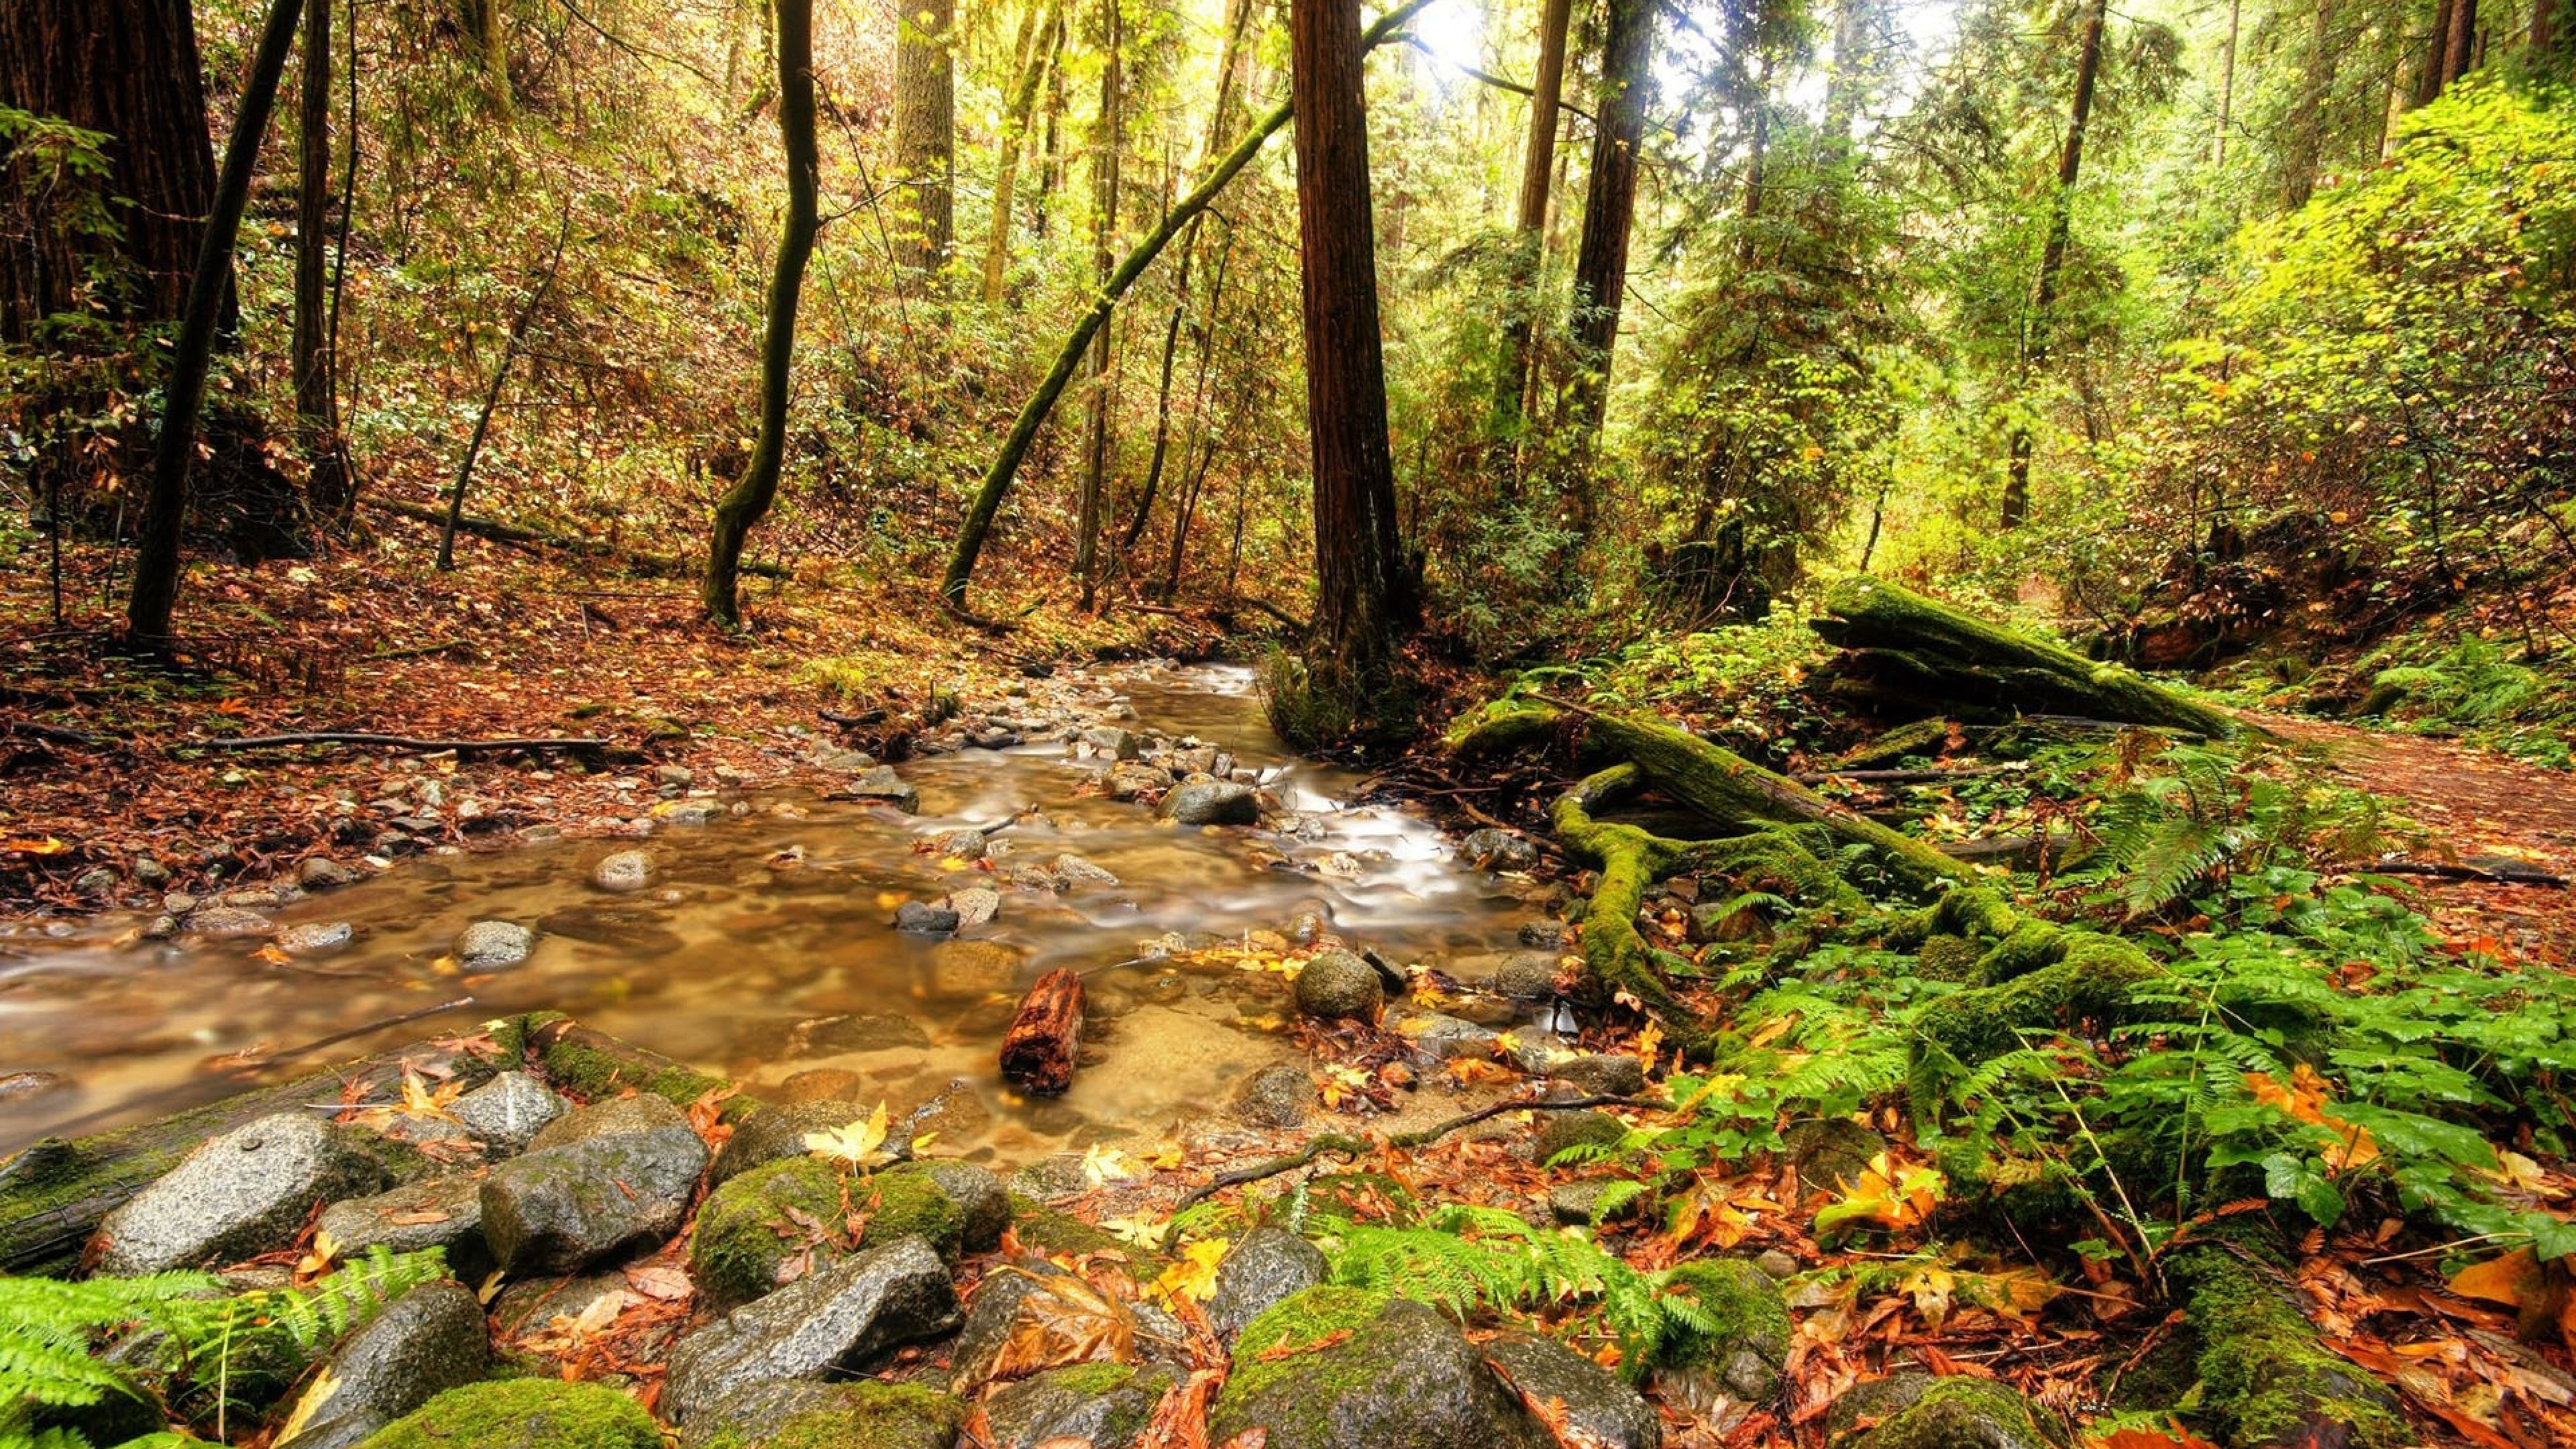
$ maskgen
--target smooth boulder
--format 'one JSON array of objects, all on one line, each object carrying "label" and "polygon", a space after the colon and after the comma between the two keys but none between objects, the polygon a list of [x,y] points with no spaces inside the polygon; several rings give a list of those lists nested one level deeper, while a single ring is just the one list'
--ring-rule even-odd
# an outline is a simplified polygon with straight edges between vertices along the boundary
[{"label": "smooth boulder", "polygon": [[481,1189],[484,1236],[497,1263],[516,1276],[572,1272],[620,1250],[666,1239],[679,1228],[710,1154],[677,1107],[659,1097],[635,1095],[575,1110],[536,1134],[527,1153],[495,1167]]},{"label": "smooth boulder", "polygon": [[1164,797],[1158,812],[1162,819],[1181,826],[1250,825],[1259,824],[1258,794],[1251,786],[1229,782],[1193,781],[1176,786]]},{"label": "smooth boulder", "polygon": [[358,1259],[378,1245],[400,1254],[434,1247],[443,1251],[449,1270],[461,1277],[480,1277],[493,1266],[481,1232],[481,1184],[469,1176],[448,1176],[397,1187],[385,1193],[331,1203],[319,1218],[318,1233],[342,1259]]},{"label": "smooth boulder", "polygon": [[472,923],[455,940],[452,951],[459,966],[470,974],[514,967],[524,963],[533,953],[536,935],[528,928],[512,921],[485,920]]},{"label": "smooth boulder", "polygon": [[1376,969],[1352,952],[1332,948],[1316,955],[1301,968],[1293,987],[1297,1006],[1304,1014],[1322,1019],[1374,1019],[1384,1002],[1384,988]]},{"label": "smooth boulder", "polygon": [[570,1110],[568,1102],[524,1071],[506,1071],[459,1097],[449,1108],[449,1114],[473,1136],[495,1150],[514,1152],[524,1149],[539,1132]]},{"label": "smooth boulder", "polygon": [[757,1383],[825,1378],[836,1371],[854,1371],[879,1352],[942,1335],[957,1327],[962,1313],[947,1268],[931,1245],[917,1238],[907,1238],[831,1264],[684,1336],[671,1351],[662,1404],[678,1421],[689,1422],[731,1394]]},{"label": "smooth boulder", "polygon": [[102,1221],[98,1271],[124,1277],[189,1268],[269,1252],[291,1242],[315,1202],[383,1187],[383,1169],[361,1149],[352,1129],[333,1126],[311,1112],[283,1112],[262,1117],[209,1141]]},{"label": "smooth boulder", "polygon": [[1516,1335],[1495,1340],[1483,1346],[1485,1358],[1527,1402],[1562,1404],[1565,1424],[1598,1449],[1661,1449],[1661,1417],[1636,1390],[1596,1362],[1550,1339]]}]

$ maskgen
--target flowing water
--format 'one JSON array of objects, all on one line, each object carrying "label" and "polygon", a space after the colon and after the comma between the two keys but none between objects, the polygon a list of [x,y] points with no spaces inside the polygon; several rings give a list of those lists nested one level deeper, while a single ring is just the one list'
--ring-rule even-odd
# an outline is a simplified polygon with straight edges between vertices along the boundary
[{"label": "flowing water", "polygon": [[[347,921],[356,940],[338,953],[274,964],[252,939],[136,940],[131,921],[103,921],[70,935],[0,937],[0,1082],[46,1085],[0,1099],[0,1152],[47,1134],[100,1131],[514,1012],[551,1008],[769,1095],[886,1100],[898,1114],[928,1103],[947,1152],[1007,1163],[1123,1137],[1152,1137],[1219,1104],[1232,1081],[1290,1053],[1286,978],[1219,959],[1121,965],[1170,936],[1261,941],[1310,911],[1351,942],[1463,973],[1512,945],[1529,889],[1473,872],[1427,822],[1397,807],[1344,805],[1357,777],[1292,758],[1267,729],[1247,671],[1205,667],[1112,675],[1148,730],[1198,737],[1265,771],[1296,829],[1180,828],[1081,789],[1098,767],[1059,742],[925,757],[900,767],[922,796],[919,816],[788,792],[752,793],[733,817],[658,832],[646,845],[658,869],[648,890],[615,896],[589,883],[590,865],[635,841],[571,840],[417,859],[365,882],[265,912],[279,923]],[[902,935],[891,924],[896,905],[998,880],[915,848],[942,829],[989,824],[1034,806],[1047,818],[995,834],[994,874],[1073,851],[1119,881],[1060,894],[1005,889],[999,916],[946,942]],[[1094,968],[1082,1074],[1064,1098],[1026,1101],[998,1081],[994,1053],[1019,996],[1040,973],[1059,966]],[[466,924],[493,917],[535,926],[540,942],[527,964],[485,976],[462,977],[448,952]]]}]

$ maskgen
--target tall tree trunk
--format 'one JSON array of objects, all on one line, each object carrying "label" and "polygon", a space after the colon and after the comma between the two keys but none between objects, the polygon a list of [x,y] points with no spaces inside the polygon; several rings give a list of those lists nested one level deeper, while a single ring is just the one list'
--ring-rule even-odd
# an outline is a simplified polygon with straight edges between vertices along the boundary
[{"label": "tall tree trunk", "polygon": [[331,0],[305,0],[299,92],[298,190],[291,367],[299,447],[309,468],[308,497],[316,518],[336,526],[346,521],[351,501],[342,464],[334,406],[334,365],[328,349],[327,280],[330,181]]},{"label": "tall tree trunk", "polygon": [[1571,446],[1567,478],[1577,530],[1588,530],[1595,516],[1597,487],[1593,457],[1606,405],[1625,284],[1654,30],[1654,0],[1606,0],[1607,21],[1582,230],[1574,275],[1573,310],[1569,331],[1571,376],[1567,385],[1564,419]]},{"label": "tall tree trunk", "polygon": [[1031,122],[1043,73],[1048,63],[1057,21],[1052,0],[1042,7],[1033,3],[1024,13],[1022,33],[1013,50],[1020,57],[1019,69],[1001,134],[988,237],[982,272],[981,295],[986,303],[998,303],[1005,295],[1014,212],[1013,205],[1021,142]]},{"label": "tall tree trunk", "polygon": [[[1112,273],[1120,195],[1120,164],[1123,142],[1122,0],[1103,0],[1103,36],[1106,56],[1094,134],[1094,275],[1104,288]],[[1079,580],[1081,609],[1088,611],[1095,607],[1099,540],[1110,452],[1114,329],[1104,326],[1094,337],[1081,481],[1075,571]]]},{"label": "tall tree trunk", "polygon": [[2467,0],[2437,0],[2428,39],[2425,59],[2413,97],[2413,104],[2418,107],[2428,104],[2438,97],[2450,78],[2448,47],[2457,11]]},{"label": "tall tree trunk", "polygon": [[2316,0],[2308,48],[2303,58],[2302,86],[2283,160],[2283,209],[2295,211],[2306,203],[2314,191],[2322,157],[2325,109],[2335,84],[2341,49],[2333,43],[2334,0]]},{"label": "tall tree trunk", "polygon": [[2545,56],[2552,52],[2556,45],[2556,0],[2535,0],[2527,34],[2527,46],[2534,54]]},{"label": "tall tree trunk", "polygon": [[2478,53],[2477,0],[2451,0],[2448,33],[2444,49],[2444,89],[2455,83],[2471,69],[2476,62]]},{"label": "tall tree trunk", "polygon": [[[2063,144],[2047,232],[2034,289],[2029,331],[2021,373],[2025,390],[2045,368],[2050,344],[2050,328],[2060,272],[2070,245],[2073,204],[2081,167],[2082,152],[2098,79],[2108,0],[2093,0],[2086,13],[2068,130]],[[2015,426],[2008,442],[2006,484],[2002,500],[2001,526],[2008,530],[2018,527],[2028,516],[2030,470],[2035,438],[2026,421]]]},{"label": "tall tree trunk", "polygon": [[[110,172],[100,189],[133,204],[117,208],[122,233],[111,240],[71,231],[43,212],[44,199],[27,193],[23,168],[0,163],[0,215],[26,239],[8,249],[5,279],[0,277],[0,339],[25,344],[48,315],[83,311],[143,323],[177,320],[184,309],[215,185],[215,163],[206,125],[206,103],[190,0],[0,0],[0,105],[107,134]],[[102,260],[128,284],[95,293],[84,284]],[[218,321],[227,332],[234,321],[233,291],[227,267]]]},{"label": "tall tree trunk", "polygon": [[1753,118],[1742,203],[1738,261],[1742,268],[1750,270],[1757,258],[1756,224],[1763,215],[1765,172],[1768,156],[1772,104],[1770,94],[1772,59],[1766,49],[1753,80],[1749,103]]},{"label": "tall tree trunk", "polygon": [[1300,258],[1318,593],[1314,624],[1318,644],[1354,679],[1377,673],[1415,622],[1415,598],[1399,539],[1380,333],[1358,0],[1291,0],[1292,103],[1295,109]]},{"label": "tall tree trunk", "polygon": [[[1501,369],[1495,386],[1492,427],[1506,464],[1515,451],[1524,419],[1522,404],[1531,371],[1544,236],[1556,156],[1571,0],[1543,0],[1536,67],[1517,203]],[[1516,467],[1499,467],[1500,481],[1516,492]]]},{"label": "tall tree trunk", "polygon": [[188,506],[188,471],[196,450],[197,425],[218,328],[229,290],[237,233],[303,0],[271,0],[240,100],[205,223],[164,388],[164,401],[128,611],[128,637],[146,645],[168,638],[180,575],[182,530]]},{"label": "tall tree trunk", "polygon": [[2231,123],[2241,25],[2241,0],[2229,0],[2228,24],[2222,51],[2222,70],[2212,153],[2212,168],[2223,168],[2226,159],[2228,136]]},{"label": "tall tree trunk", "polygon": [[743,475],[716,505],[702,601],[708,617],[726,627],[739,626],[738,574],[748,535],[773,503],[784,463],[795,327],[804,274],[819,226],[815,87],[812,58],[812,0],[775,0],[781,128],[787,168],[789,206],[774,267],[763,339],[760,429],[754,452]]},{"label": "tall tree trunk", "polygon": [[1825,133],[1833,142],[1847,147],[1857,139],[1856,128],[1862,108],[1874,95],[1883,72],[1885,0],[1837,0],[1831,66],[1828,73],[1825,102]]},{"label": "tall tree trunk", "polygon": [[905,267],[924,277],[928,291],[940,292],[935,276],[944,265],[953,236],[954,130],[954,0],[901,0],[896,52],[894,165],[905,203],[898,210],[904,221],[898,239]]},{"label": "tall tree trunk", "polygon": [[1062,187],[1062,131],[1067,99],[1063,61],[1071,24],[1060,17],[1049,59],[1045,88],[1045,120],[1038,190],[1033,202],[1032,229],[1037,239],[1044,240],[1049,232],[1050,203]]},{"label": "tall tree trunk", "polygon": [[[1116,551],[1121,562],[1133,553],[1148,524],[1166,466],[1171,418],[1172,385],[1183,321],[1188,308],[1196,245],[1205,217],[1195,217],[1181,237],[1181,254],[1176,268],[1173,300],[1167,314],[1158,377],[1155,427],[1147,471],[1131,521]],[[1253,8],[1249,0],[1229,0],[1226,35],[1220,59],[1217,88],[1202,154],[1212,157],[1220,154],[1227,141],[1234,102],[1233,83],[1244,34]]]},{"label": "tall tree trunk", "polygon": [[1191,413],[1198,422],[1197,462],[1194,468],[1189,467],[1190,448],[1184,448],[1184,466],[1189,469],[1174,515],[1166,568],[1156,593],[1159,602],[1168,605],[1176,595],[1180,581],[1186,539],[1218,446],[1219,430],[1207,414],[1208,386],[1215,349],[1214,342],[1235,236],[1229,227],[1225,246],[1221,249],[1208,298],[1206,315],[1202,326]]},{"label": "tall tree trunk", "polygon": [[509,0],[458,0],[458,20],[480,64],[488,96],[496,110],[506,113],[514,109],[514,93],[509,68],[509,57],[505,24],[505,7]]}]

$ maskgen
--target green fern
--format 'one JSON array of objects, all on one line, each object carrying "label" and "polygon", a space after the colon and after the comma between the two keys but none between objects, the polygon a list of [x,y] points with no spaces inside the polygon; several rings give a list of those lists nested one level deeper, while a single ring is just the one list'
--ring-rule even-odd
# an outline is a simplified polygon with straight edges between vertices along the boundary
[{"label": "green fern", "polygon": [[[0,1278],[0,1445],[31,1439],[40,1410],[82,1408],[122,1394],[193,1419],[217,1419],[244,1400],[245,1391],[281,1390],[306,1363],[411,1288],[446,1275],[438,1249],[398,1255],[380,1245],[310,1288],[228,1293],[218,1278],[196,1272],[70,1282],[41,1278]],[[33,1442],[80,1447],[79,1438],[50,1431]]]}]

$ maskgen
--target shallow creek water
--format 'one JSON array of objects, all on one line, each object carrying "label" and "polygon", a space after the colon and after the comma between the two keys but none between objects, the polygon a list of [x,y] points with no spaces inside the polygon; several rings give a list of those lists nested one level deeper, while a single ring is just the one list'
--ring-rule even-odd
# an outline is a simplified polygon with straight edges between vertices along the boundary
[{"label": "shallow creek water", "polygon": [[[514,1012],[549,1008],[771,1095],[886,1100],[897,1114],[935,1102],[918,1127],[941,1132],[943,1151],[1006,1164],[1122,1138],[1150,1139],[1219,1105],[1234,1080],[1290,1053],[1286,978],[1217,961],[1132,964],[1093,973],[1083,1071],[1068,1095],[1024,1100],[998,1081],[994,1053],[1020,994],[1044,970],[1125,963],[1158,937],[1278,932],[1310,910],[1351,942],[1470,975],[1536,914],[1510,883],[1475,873],[1430,824],[1397,807],[1345,807],[1356,776],[1291,758],[1267,728],[1247,670],[1195,667],[1104,675],[1134,703],[1138,727],[1230,748],[1302,822],[1296,830],[1173,827],[1082,788],[1099,766],[1058,742],[920,758],[899,768],[922,796],[919,816],[790,792],[751,793],[744,814],[655,832],[653,886],[616,896],[589,883],[590,865],[636,840],[568,840],[416,859],[365,882],[265,912],[279,923],[348,921],[357,931],[348,948],[281,966],[259,959],[256,939],[135,940],[132,920],[98,922],[73,934],[0,937],[0,1073],[59,1077],[54,1086],[0,1101],[0,1152],[48,1134],[97,1132]],[[995,871],[1077,852],[1120,882],[1058,894],[1005,889],[998,918],[941,942],[896,933],[894,907],[994,879],[914,849],[940,830],[993,823],[1034,805],[1054,822],[995,834]],[[541,932],[528,963],[490,976],[460,977],[448,951],[467,923],[513,919]],[[471,1002],[298,1054],[305,1044],[465,997]],[[800,1025],[835,1016],[908,1018],[834,1027]]]}]

